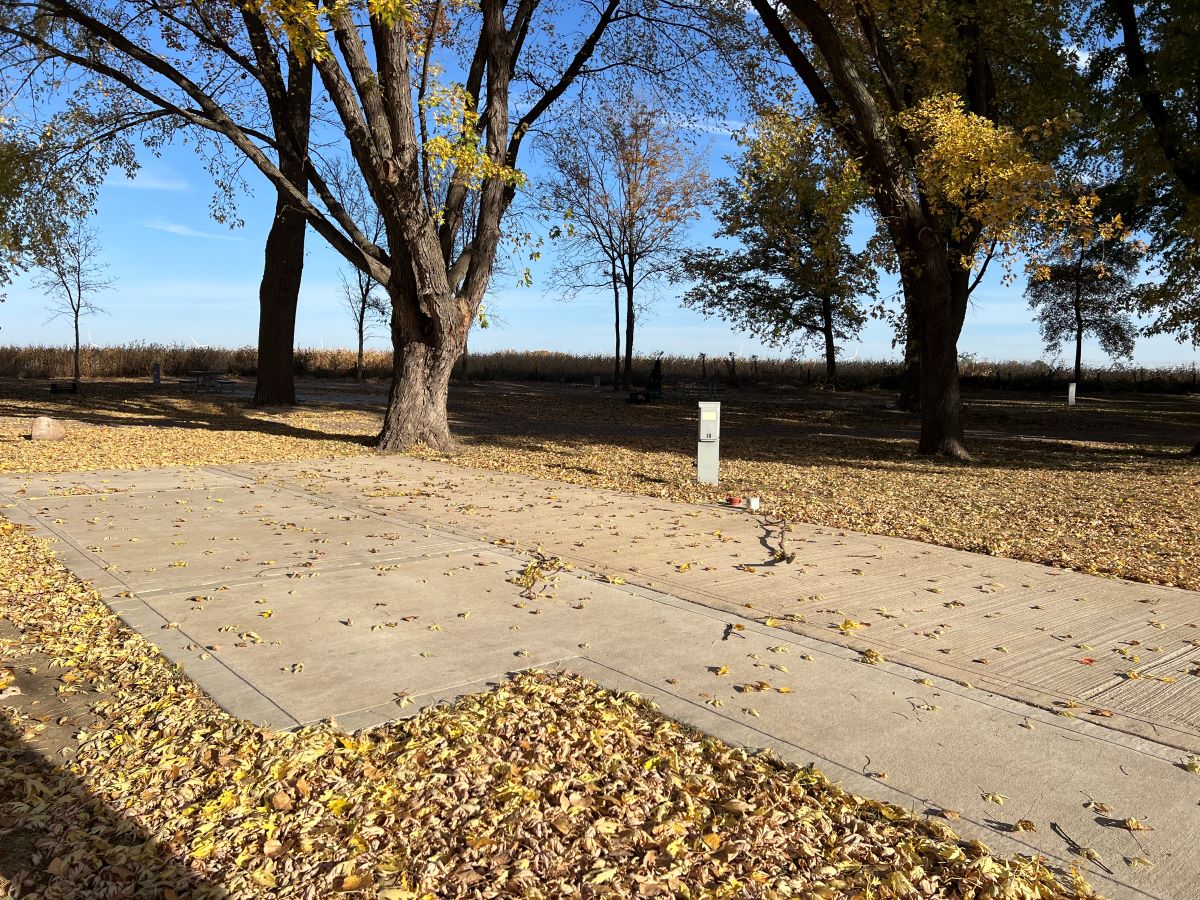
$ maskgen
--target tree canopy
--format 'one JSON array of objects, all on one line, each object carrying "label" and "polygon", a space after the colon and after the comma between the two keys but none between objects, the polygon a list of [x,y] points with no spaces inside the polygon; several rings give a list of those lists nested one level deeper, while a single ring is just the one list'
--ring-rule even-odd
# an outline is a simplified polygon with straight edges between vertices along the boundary
[{"label": "tree canopy", "polygon": [[853,213],[864,201],[862,186],[851,164],[805,112],[782,106],[762,114],[749,131],[738,138],[744,152],[735,161],[735,176],[718,183],[717,236],[735,239],[739,246],[731,250],[715,247],[694,252],[684,259],[682,275],[692,283],[682,300],[703,313],[718,316],[776,347],[799,347],[811,341],[823,345],[829,382],[836,384],[835,342],[856,336],[866,319],[861,300],[875,293],[877,260],[871,251],[854,252],[849,244]]},{"label": "tree canopy", "polygon": [[804,85],[824,123],[856,165],[895,253],[904,293],[908,336],[919,359],[922,427],[921,452],[966,457],[957,363],[957,343],[967,309],[972,269],[994,247],[1018,249],[1048,225],[1073,221],[1056,194],[1052,168],[1081,83],[1073,54],[1062,41],[1069,11],[1067,3],[960,2],[934,5],[918,0],[899,0],[878,4],[800,0],[751,0],[767,38],[778,51],[781,63]]},{"label": "tree canopy", "polygon": [[1082,346],[1085,336],[1094,337],[1108,356],[1115,359],[1127,359],[1133,355],[1137,331],[1132,315],[1136,282],[1143,253],[1138,245],[1120,238],[1108,239],[1098,236],[1068,249],[1075,257],[1050,264],[1028,283],[1025,294],[1036,317],[1047,352],[1055,353],[1064,341],[1072,342],[1074,349],[1074,381],[1080,384],[1082,375]]},{"label": "tree canopy", "polygon": [[1088,67],[1094,89],[1096,114],[1090,128],[1097,164],[1124,180],[1126,219],[1149,235],[1154,277],[1138,289],[1139,310],[1152,318],[1150,333],[1174,334],[1181,340],[1200,346],[1200,121],[1195,113],[1200,106],[1200,21],[1193,3],[1177,0],[1158,0],[1137,4],[1129,0],[1094,0],[1080,38],[1092,51]]}]

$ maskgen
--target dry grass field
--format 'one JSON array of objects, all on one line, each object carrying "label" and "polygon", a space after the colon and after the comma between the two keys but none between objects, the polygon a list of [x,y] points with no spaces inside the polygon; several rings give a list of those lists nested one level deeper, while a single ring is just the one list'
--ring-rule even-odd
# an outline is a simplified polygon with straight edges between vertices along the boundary
[{"label": "dry grass field", "polygon": [[[81,360],[83,376],[90,379],[147,378],[157,362],[166,377],[180,376],[190,370],[217,370],[243,376],[254,376],[258,357],[254,347],[223,348],[142,342],[118,346],[84,348]],[[810,359],[680,355],[662,357],[668,383],[705,379],[768,391],[823,386],[824,363]],[[503,350],[470,354],[467,365],[471,379],[479,381],[501,380],[591,385],[596,377],[610,383],[613,369],[611,356],[539,350]],[[965,357],[959,361],[964,383],[974,388],[1064,391],[1070,372],[1060,362],[979,360]],[[1117,366],[1084,368],[1083,385],[1093,391],[1195,392],[1200,384],[1194,364],[1150,369]],[[71,377],[73,355],[67,346],[0,346],[0,378],[35,380]],[[857,359],[839,361],[839,385],[844,389],[896,388],[903,370],[898,361]],[[356,354],[349,348],[309,348],[295,350],[296,374],[303,377],[340,379],[353,376]],[[391,377],[391,351],[366,350],[363,368],[367,379],[382,380]],[[634,376],[643,378],[652,366],[652,357],[634,357]]]}]

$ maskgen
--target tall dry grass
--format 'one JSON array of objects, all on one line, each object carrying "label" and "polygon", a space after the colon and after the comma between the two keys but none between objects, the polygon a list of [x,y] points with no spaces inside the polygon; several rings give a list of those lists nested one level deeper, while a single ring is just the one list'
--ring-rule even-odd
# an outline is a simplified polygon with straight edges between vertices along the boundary
[{"label": "tall dry grass", "polygon": [[[824,361],[788,358],[718,357],[670,355],[662,357],[664,377],[668,384],[681,381],[715,379],[727,384],[784,388],[822,386],[825,382]],[[549,381],[590,384],[598,376],[603,384],[612,384],[614,359],[608,355],[569,354],[553,351],[499,351],[471,355],[468,364],[469,377],[476,380]],[[965,387],[1030,390],[1059,389],[1072,378],[1071,369],[1041,361],[988,361],[966,356],[959,363]],[[1084,386],[1106,390],[1141,390],[1151,392],[1182,392],[1198,390],[1196,367],[1180,365],[1172,367],[1147,368],[1095,367],[1083,369]],[[899,388],[904,368],[899,360],[851,360],[837,363],[838,385],[840,389]],[[653,364],[653,357],[634,357],[635,381],[644,382]]]},{"label": "tall dry grass", "polygon": [[[155,363],[161,364],[164,377],[179,376],[191,370],[210,370],[251,377],[256,372],[257,353],[254,347],[221,348],[138,342],[120,346],[84,348],[81,357],[81,371],[85,378],[126,378],[149,377]],[[72,350],[68,347],[46,346],[0,346],[0,377],[47,379],[71,377],[72,369]],[[296,352],[296,374],[320,377],[343,377],[354,370],[355,352],[349,349],[300,348]],[[387,377],[391,371],[391,352],[367,351],[364,361],[368,377]]]},{"label": "tall dry grass", "polygon": [[[174,377],[199,368],[245,376],[255,375],[256,351],[251,347],[232,349],[134,342],[124,346],[85,348],[81,360],[84,378],[148,378],[155,363],[161,364],[164,377]],[[715,379],[727,384],[773,388],[820,386],[824,383],[824,365],[818,361],[782,358],[672,356],[662,357],[664,375],[668,384],[694,380]],[[611,356],[542,351],[505,351],[469,354],[466,371],[472,380],[540,381],[591,384],[597,376],[605,384],[611,384],[613,368]],[[1070,378],[1069,369],[1040,361],[987,361],[965,356],[960,364],[965,387],[1037,390],[1061,388]],[[1195,366],[1148,368],[1095,367],[1084,370],[1084,385],[1092,389],[1179,392],[1198,390]],[[0,377],[47,379],[71,377],[72,357],[69,347],[41,346],[0,346]],[[897,360],[855,360],[838,363],[839,387],[847,390],[898,387],[903,368]],[[344,378],[353,375],[355,352],[351,349],[299,348],[296,352],[296,371],[299,376]],[[391,352],[370,349],[364,356],[366,377],[381,380],[391,375]],[[644,381],[654,363],[651,357],[636,357],[634,362],[635,380]]]}]

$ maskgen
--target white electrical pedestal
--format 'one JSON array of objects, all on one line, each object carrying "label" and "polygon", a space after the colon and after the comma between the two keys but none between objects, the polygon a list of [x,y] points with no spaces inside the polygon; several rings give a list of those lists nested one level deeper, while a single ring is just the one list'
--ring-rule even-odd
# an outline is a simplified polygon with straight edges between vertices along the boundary
[{"label": "white electrical pedestal", "polygon": [[697,477],[700,484],[718,485],[719,474],[720,402],[699,402],[699,426],[697,450]]},{"label": "white electrical pedestal", "polygon": [[1069,383],[1068,394],[1068,406],[1072,406],[1076,405],[1076,382]]}]

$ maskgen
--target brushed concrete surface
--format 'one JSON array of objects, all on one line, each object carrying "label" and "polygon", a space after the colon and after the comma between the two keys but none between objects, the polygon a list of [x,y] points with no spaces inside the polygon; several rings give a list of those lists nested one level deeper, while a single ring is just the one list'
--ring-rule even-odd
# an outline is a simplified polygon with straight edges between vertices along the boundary
[{"label": "brushed concrete surface", "polygon": [[[855,791],[920,810],[960,809],[956,830],[1008,852],[1043,852],[1059,865],[1079,864],[1108,896],[1190,898],[1200,880],[1200,779],[1181,768],[1196,723],[1198,677],[1181,675],[1175,683],[1117,678],[1117,666],[1172,674],[1200,652],[1189,643],[1196,594],[1100,579],[902,541],[797,525],[789,537],[797,562],[771,564],[778,530],[743,513],[677,504],[410,459],[373,458],[293,464],[0,478],[5,516],[37,526],[76,573],[95,583],[125,620],[148,636],[231,712],[283,728],[331,717],[348,729],[367,727],[495,682],[520,667],[564,668],[652,698],[669,714],[735,744],[772,748],[789,760],[816,766]],[[1073,855],[1062,835],[1099,852],[1106,869]],[[1130,833],[1115,822],[1130,816],[1151,824],[1154,831]],[[1088,797],[1113,807],[1113,820],[1088,811]],[[865,665],[859,652],[871,645],[887,659]],[[1037,832],[1009,832],[1017,819],[1033,820]],[[1112,719],[1087,715],[1102,702],[1114,709]],[[1148,856],[1154,867],[1131,869],[1124,860]],[[851,619],[863,624],[846,635],[832,627]],[[983,795],[1006,795],[1002,807]]]}]

